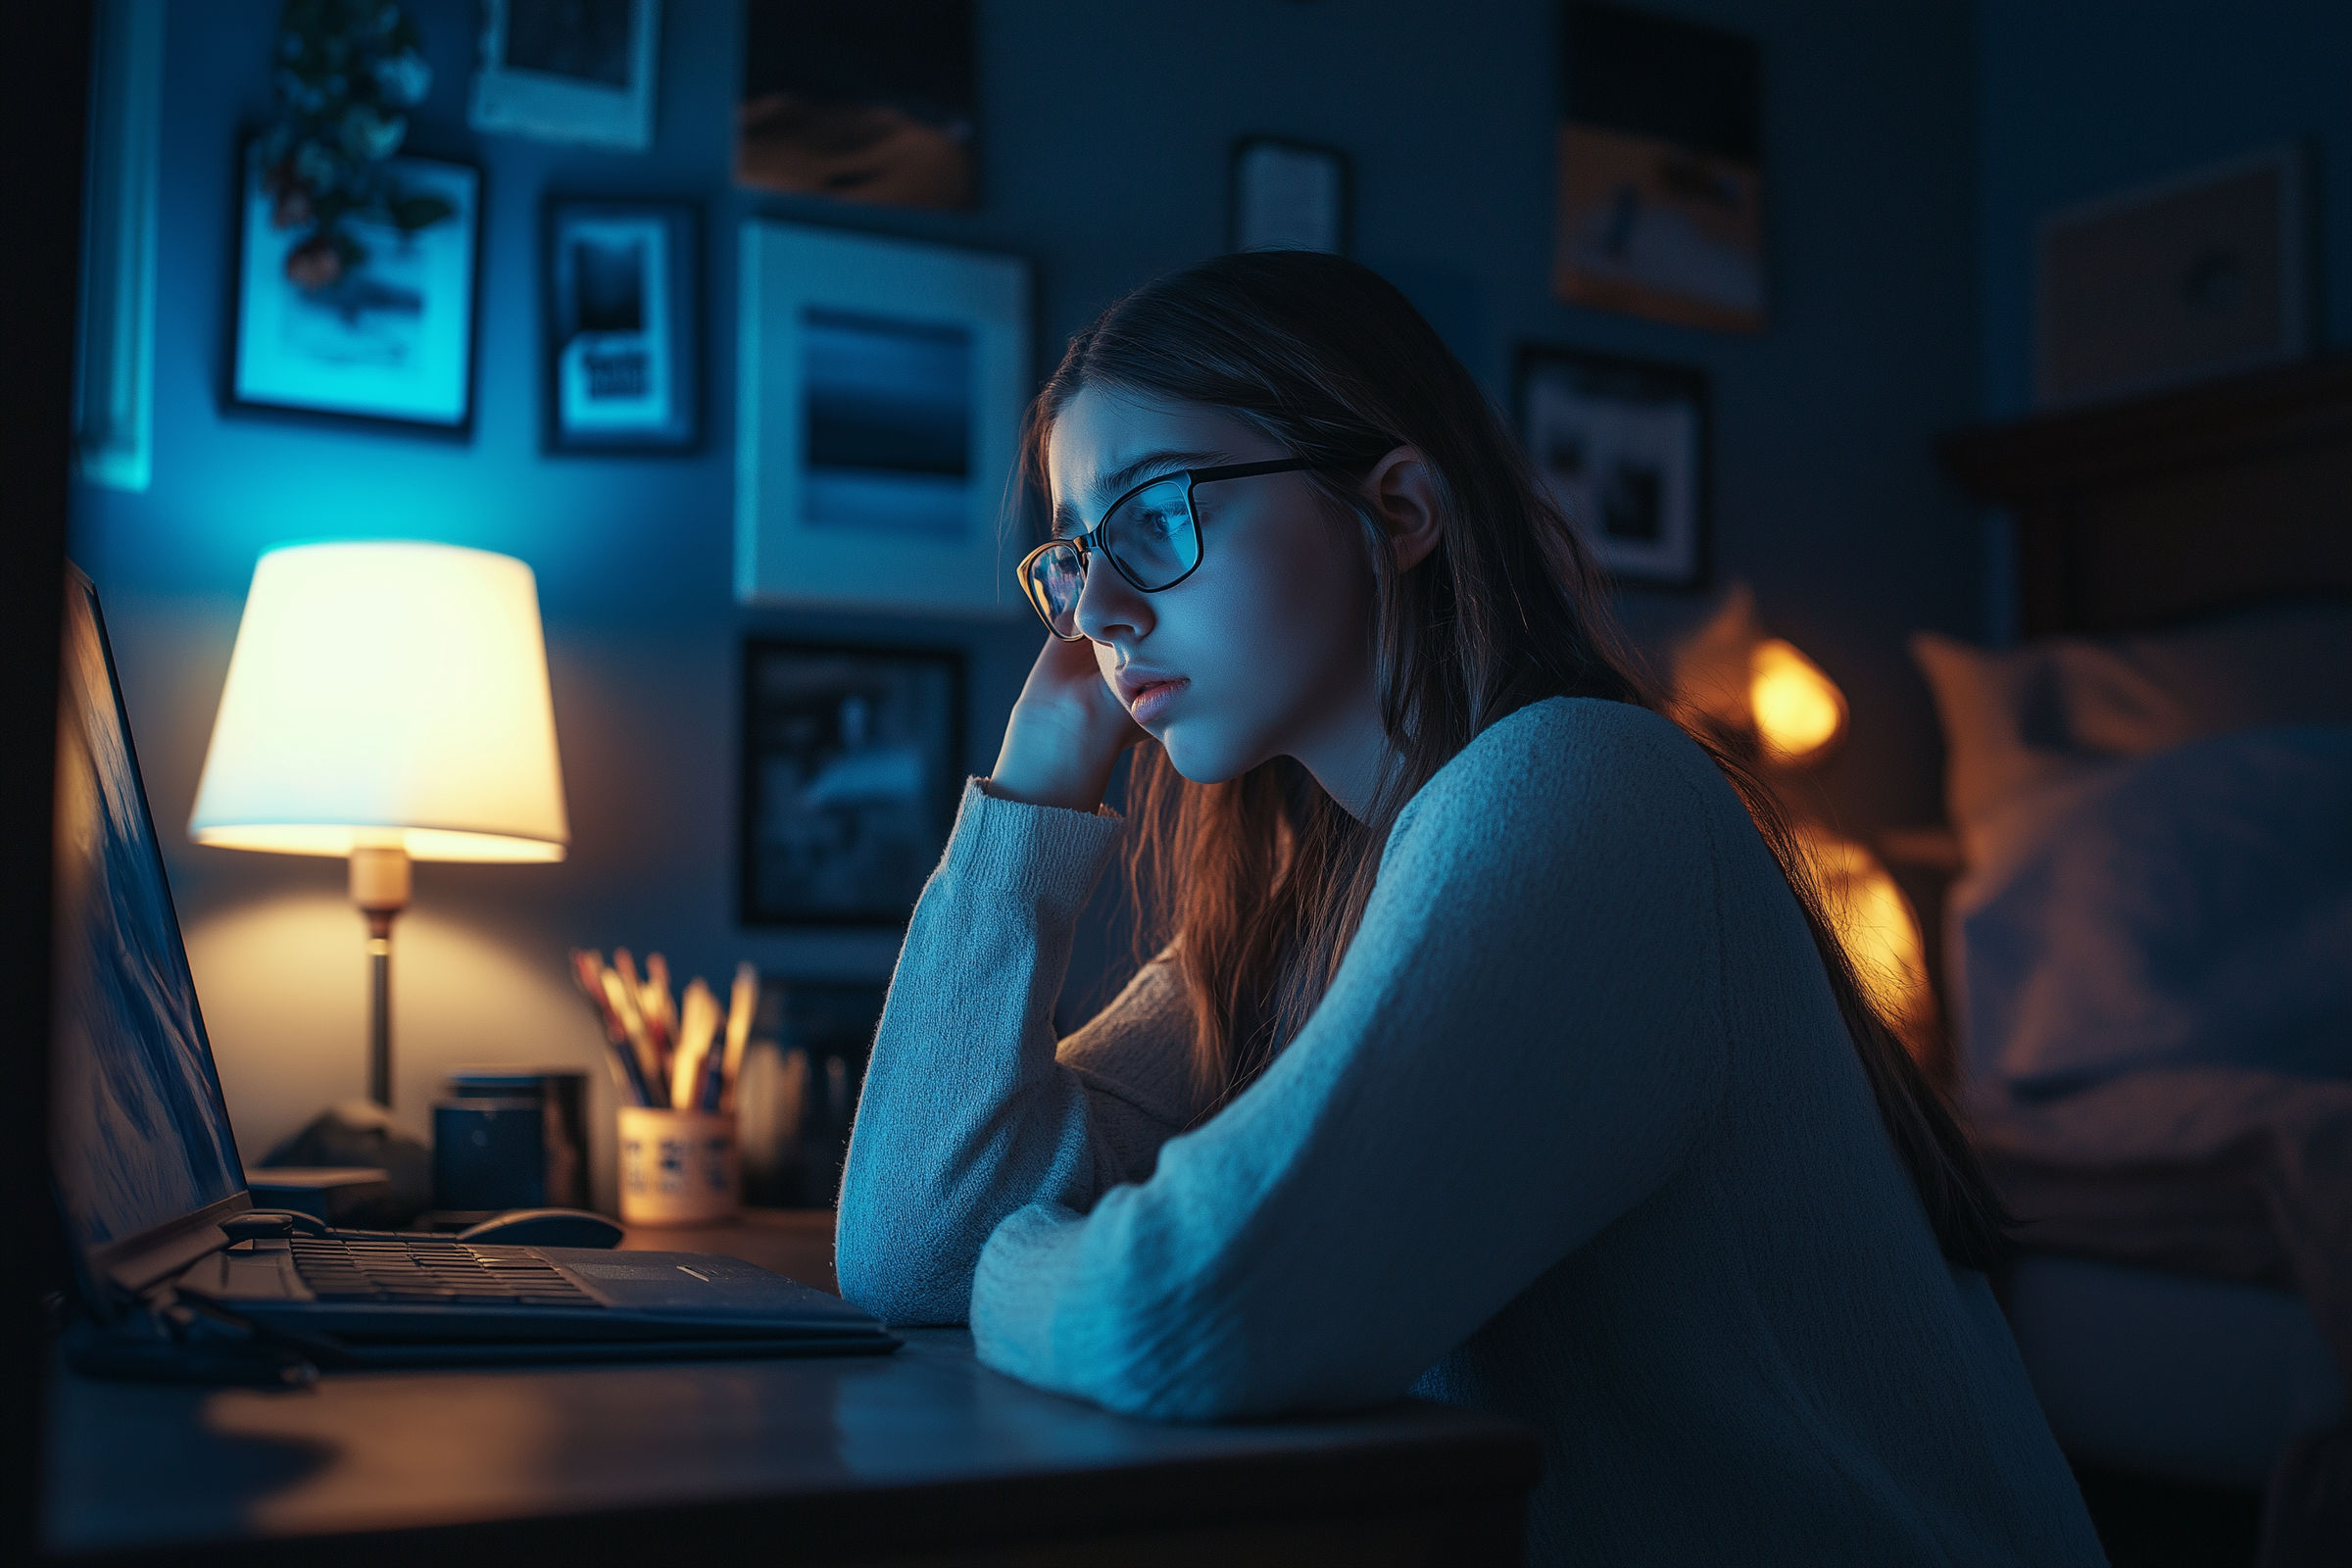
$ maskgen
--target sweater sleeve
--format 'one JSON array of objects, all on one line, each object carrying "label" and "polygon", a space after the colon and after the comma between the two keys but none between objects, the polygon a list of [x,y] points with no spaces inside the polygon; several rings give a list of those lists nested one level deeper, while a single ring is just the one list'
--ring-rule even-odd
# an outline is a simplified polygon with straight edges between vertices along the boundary
[{"label": "sweater sleeve", "polygon": [[1122,819],[996,800],[974,782],[967,787],[948,849],[916,906],[885,1004],[850,1141],[836,1224],[837,1272],[845,1297],[885,1320],[901,1324],[962,1323],[968,1314],[974,1266],[987,1236],[1008,1213],[1036,1201],[1083,1212],[1105,1188],[1148,1173],[1161,1144],[1195,1114],[1185,1057],[1182,988],[1170,963],[1150,964],[1102,1013],[1056,1049],[1052,1013],[1066,971],[1076,922],[1123,831]]},{"label": "sweater sleeve", "polygon": [[1552,1264],[1655,1190],[1683,1161],[1714,1112],[1726,1075],[1715,832],[1736,800],[1685,738],[1653,714],[1613,705],[1552,702],[1497,724],[1430,782],[1399,819],[1355,939],[1316,1012],[1262,1078],[1202,1128],[1168,1141],[1149,1181],[1112,1190],[1086,1215],[1046,1193],[1001,1224],[982,1254],[970,1310],[981,1359],[1023,1380],[1137,1414],[1204,1420],[1369,1402],[1396,1396]]}]

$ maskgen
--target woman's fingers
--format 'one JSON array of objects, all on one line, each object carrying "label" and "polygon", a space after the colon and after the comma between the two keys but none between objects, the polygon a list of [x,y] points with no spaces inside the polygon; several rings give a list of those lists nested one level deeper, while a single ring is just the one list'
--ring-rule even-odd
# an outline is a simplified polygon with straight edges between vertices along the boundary
[{"label": "woman's fingers", "polygon": [[1050,639],[1036,661],[1008,721],[991,785],[998,794],[1013,799],[1089,810],[1099,804],[1117,757],[1144,735],[1102,676],[1092,643]]}]

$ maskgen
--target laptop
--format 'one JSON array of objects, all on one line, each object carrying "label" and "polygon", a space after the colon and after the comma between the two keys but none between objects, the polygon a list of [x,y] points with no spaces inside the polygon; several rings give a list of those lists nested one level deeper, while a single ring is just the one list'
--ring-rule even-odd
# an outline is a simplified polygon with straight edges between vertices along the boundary
[{"label": "laptop", "polygon": [[258,1212],[248,1191],[181,939],[96,593],[76,570],[68,584],[59,716],[56,974],[50,1127],[56,1194],[80,1291],[96,1321],[80,1339],[93,1367],[171,1377],[173,1352],[192,1362],[249,1350],[322,1367],[463,1365],[888,1352],[902,1343],[875,1320],[841,1299],[729,1256],[470,1243],[444,1235],[340,1231],[304,1216]]}]

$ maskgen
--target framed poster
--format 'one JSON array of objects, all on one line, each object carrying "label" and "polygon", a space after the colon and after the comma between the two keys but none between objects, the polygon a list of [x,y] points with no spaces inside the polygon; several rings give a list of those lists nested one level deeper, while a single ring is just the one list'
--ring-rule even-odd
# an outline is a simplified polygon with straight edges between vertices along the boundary
[{"label": "framed poster", "polygon": [[1540,474],[1599,565],[1620,585],[1693,589],[1706,581],[1709,490],[1707,394],[1703,371],[1690,368],[1529,345],[1518,353],[1516,395],[1521,440]]},{"label": "framed poster", "polygon": [[902,926],[944,849],[963,778],[963,660],[959,653],[848,647],[753,638],[745,642],[739,881],[740,921],[747,926],[842,925]]},{"label": "framed poster", "polygon": [[1022,551],[1004,519],[1030,376],[1029,271],[1018,258],[751,219],[741,236],[735,591],[740,602],[1026,616],[1031,612],[1011,576]]},{"label": "framed poster", "polygon": [[2037,241],[2037,404],[2061,408],[2255,368],[2302,356],[2312,346],[2305,168],[2301,148],[2288,144],[2050,215],[2041,220]]},{"label": "framed poster", "polygon": [[545,444],[550,451],[686,451],[699,437],[698,208],[690,203],[550,198],[546,211],[542,290],[546,308],[545,383]]},{"label": "framed poster", "polygon": [[662,0],[483,0],[479,57],[468,109],[469,123],[478,130],[518,134],[543,140],[643,151],[653,144]]},{"label": "framed poster", "polygon": [[737,185],[844,202],[965,210],[977,205],[978,82],[974,0],[745,0],[734,176]]},{"label": "framed poster", "polygon": [[1345,254],[1349,217],[1348,164],[1344,152],[1263,137],[1245,139],[1235,146],[1231,175],[1230,248],[1237,251],[1265,247],[1297,248]]},{"label": "framed poster", "polygon": [[231,405],[385,420],[463,433],[470,431],[475,302],[482,178],[479,171],[466,164],[415,157],[392,158],[382,166],[403,199],[445,203],[449,214],[411,231],[359,215],[341,220],[357,257],[336,253],[320,266],[304,224],[278,225],[254,144],[245,151],[229,398]]},{"label": "framed poster", "polygon": [[1553,292],[1566,302],[1718,330],[1758,331],[1765,325],[1765,246],[1761,187],[1761,72],[1755,40],[1717,28],[1595,0],[1566,0],[1562,16],[1560,79],[1563,114],[1557,128],[1558,174]]}]

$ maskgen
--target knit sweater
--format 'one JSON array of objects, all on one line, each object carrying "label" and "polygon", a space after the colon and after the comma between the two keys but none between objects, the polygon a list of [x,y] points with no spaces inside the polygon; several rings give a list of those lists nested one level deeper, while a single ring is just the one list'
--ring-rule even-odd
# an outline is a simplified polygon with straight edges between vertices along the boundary
[{"label": "knit sweater", "polygon": [[912,918],[876,1039],[839,1198],[838,1276],[849,1298],[893,1323],[970,1323],[982,1361],[1026,1382],[1149,1418],[1206,1420],[1364,1405],[1407,1393],[1527,1421],[1541,1431],[1544,1464],[1527,1521],[1530,1562],[2100,1563],[2100,1547],[1984,1276],[1946,1262],[1880,1117],[1798,906],[1737,796],[1697,747],[1662,717],[1622,704],[1555,698],[1494,724],[1415,794],[1395,824],[1356,935],[1318,1008],[1261,1077],[1206,1120],[1187,1060],[1190,1019],[1176,964],[1150,964],[1102,1014],[1057,1044],[1051,1021],[1079,915],[1125,828],[1120,818],[999,801],[975,783]]}]

